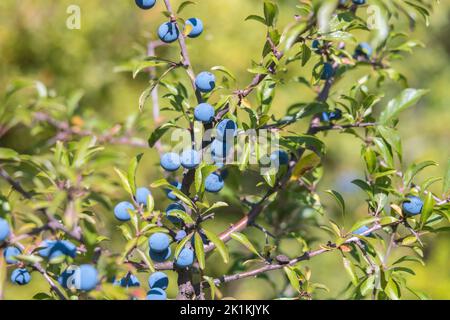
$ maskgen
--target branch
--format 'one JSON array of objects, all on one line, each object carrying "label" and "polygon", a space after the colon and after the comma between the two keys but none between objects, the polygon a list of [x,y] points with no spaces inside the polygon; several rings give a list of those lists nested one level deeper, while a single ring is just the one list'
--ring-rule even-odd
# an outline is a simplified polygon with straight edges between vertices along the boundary
[{"label": "branch", "polygon": [[68,122],[58,120],[45,113],[41,112],[36,112],[34,115],[34,119],[39,122],[44,122],[49,124],[59,131],[54,138],[52,142],[53,143],[59,140],[62,141],[68,141],[71,137],[75,136],[79,136],[83,137],[88,136],[95,137],[99,142],[103,143],[107,143],[119,145],[126,145],[136,147],[140,147],[144,148],[148,147],[148,143],[145,141],[139,138],[128,136],[115,136],[115,133],[111,133],[107,134],[99,135],[95,133],[90,130],[83,130],[71,127]]},{"label": "branch", "polygon": [[[32,265],[34,269],[35,269],[40,273],[41,273],[46,281],[47,281],[51,288],[57,295],[61,300],[66,300],[66,298],[63,292],[58,288],[53,280],[44,269],[39,262],[37,262]],[[19,243],[17,245],[23,252],[25,249],[25,247]]]},{"label": "branch", "polygon": [[170,15],[171,22],[175,24],[179,32],[178,42],[180,47],[182,58],[182,62],[190,79],[191,84],[196,95],[198,103],[202,103],[202,98],[201,94],[197,89],[195,83],[195,74],[191,64],[186,44],[185,37],[181,29],[180,29],[170,2],[170,0],[164,0],[166,8]]},{"label": "branch", "polygon": [[[56,219],[53,216],[49,215],[47,211],[43,208],[38,210],[47,217],[49,221],[45,226],[32,230],[28,235],[35,234],[47,229],[54,230],[59,230],[63,232],[70,237],[82,243],[84,243],[83,237],[77,228],[73,230],[69,230],[62,224]],[[18,181],[14,180],[7,172],[7,171],[0,167],[0,176],[11,185],[12,188],[18,192],[25,198],[32,201],[33,194],[25,190]],[[16,238],[15,241],[19,241]]]},{"label": "branch", "polygon": [[42,267],[39,263],[35,263],[33,266],[37,271],[41,273],[45,280],[47,281],[51,288],[57,295],[61,300],[66,300],[66,298],[62,291],[58,288],[53,280],[48,274]]},{"label": "branch", "polygon": [[[244,89],[234,91],[234,94],[238,96],[240,100],[246,97],[269,75],[266,73],[264,74],[256,74],[249,85]],[[269,35],[267,33],[266,39],[271,47],[272,52],[279,62],[284,55],[284,52],[280,51],[275,45]],[[304,30],[298,35],[298,40],[305,33],[309,31],[315,24],[316,20],[314,16],[308,21],[308,23]],[[277,65],[276,63],[272,61],[267,68],[272,74],[275,73]]]},{"label": "branch", "polygon": [[[285,267],[293,266],[299,262],[303,261],[322,254],[328,252],[332,251],[340,247],[335,244],[327,244],[326,248],[322,247],[316,250],[306,252],[303,255],[291,260],[287,263],[283,264],[280,263],[267,265],[259,268],[244,272],[232,275],[224,276],[214,280],[214,284],[218,285],[245,278],[256,276],[262,273],[281,269]],[[383,226],[376,224],[364,232],[359,236],[364,236],[381,229],[389,225],[385,225]],[[360,241],[360,237],[354,236],[345,241],[343,244],[347,244],[356,242]],[[397,225],[402,221],[398,221],[391,224],[390,225]]]},{"label": "branch", "polygon": [[[204,102],[202,96],[199,90],[197,90],[195,83],[195,74],[190,61],[189,55],[187,50],[185,38],[182,31],[179,27],[173,10],[171,5],[170,0],[164,0],[166,8],[170,15],[171,22],[175,24],[179,32],[178,42],[180,47],[183,65],[185,68],[188,75],[198,103]],[[178,292],[177,299],[184,300],[191,299],[195,294],[195,290],[192,281],[192,272],[189,270],[178,270]],[[183,178],[181,191],[188,195],[189,194],[189,190],[194,180],[196,169],[186,170]],[[193,135],[194,131],[194,125],[192,121],[189,122],[192,138],[192,142],[193,146],[195,143]]]},{"label": "branch", "polygon": [[[255,221],[255,220],[268,205],[266,201],[269,197],[281,190],[284,190],[290,180],[296,165],[301,158],[306,149],[300,147],[297,151],[297,158],[291,158],[288,169],[285,175],[278,180],[276,184],[272,187],[260,201],[251,208],[250,212],[227,230],[221,233],[218,237],[224,242],[228,242],[231,238],[231,234],[234,232],[239,232],[245,229]],[[334,81],[334,78],[330,78],[326,82],[323,88],[316,99],[320,101],[325,101],[328,97],[330,89]],[[320,119],[318,116],[314,116],[311,120],[310,125],[306,133],[308,135],[314,135],[318,132],[317,129],[319,127]],[[212,242],[204,246],[205,252],[210,252],[216,247]]]}]

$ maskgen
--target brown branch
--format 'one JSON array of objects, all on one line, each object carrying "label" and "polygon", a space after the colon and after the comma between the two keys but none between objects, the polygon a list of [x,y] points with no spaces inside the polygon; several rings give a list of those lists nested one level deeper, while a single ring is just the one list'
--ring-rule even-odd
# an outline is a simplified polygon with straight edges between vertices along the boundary
[{"label": "brown branch", "polygon": [[39,263],[36,263],[32,266],[40,273],[41,273],[44,278],[48,283],[51,288],[51,290],[53,290],[61,300],[66,300],[66,298],[62,291],[58,288],[53,280],[48,274],[45,270]]},{"label": "brown branch", "polygon": [[[219,237],[223,242],[228,242],[231,238],[231,234],[234,232],[239,232],[245,229],[255,221],[255,220],[268,205],[266,201],[270,196],[285,188],[290,180],[297,162],[300,161],[305,150],[304,148],[299,148],[297,151],[297,156],[290,161],[288,169],[285,175],[278,180],[276,184],[272,187],[260,201],[252,207],[248,214],[242,218],[228,229],[220,234]],[[330,78],[325,84],[322,90],[316,99],[320,101],[325,101],[328,97],[331,85],[333,84],[334,78]],[[310,125],[306,133],[309,135],[315,135],[319,126],[320,120],[318,116],[314,116],[311,120]],[[215,244],[212,242],[204,246],[205,252],[210,252],[215,248]]]},{"label": "brown branch", "polygon": [[[180,47],[182,59],[182,63],[188,75],[198,103],[204,102],[202,96],[199,90],[197,90],[195,83],[195,73],[191,64],[186,44],[185,37],[183,34],[183,30],[180,29],[170,2],[170,0],[164,0],[166,8],[170,15],[171,22],[174,23],[179,32],[178,42]],[[191,299],[195,294],[195,290],[192,281],[192,272],[189,270],[177,270],[178,274],[178,286],[179,292],[176,299],[187,300]],[[189,196],[189,190],[194,180],[196,169],[186,170],[183,178],[181,191]],[[190,120],[190,129],[192,137],[192,143],[194,146],[195,143],[193,135],[194,131],[194,123]]]},{"label": "brown branch", "polygon": [[[47,225],[42,227],[33,229],[30,233],[37,234],[37,233],[47,229],[54,230],[59,230],[63,232],[70,237],[80,242],[85,243],[82,235],[80,232],[79,228],[74,228],[74,230],[69,230],[62,224],[52,216],[48,214],[48,212],[44,208],[38,210],[47,217],[49,221],[48,221]],[[0,167],[0,176],[11,185],[13,189],[20,193],[25,199],[32,200],[33,194],[27,191],[22,187],[20,183],[13,179],[7,172],[7,171]]]},{"label": "brown branch", "polygon": [[[224,276],[214,280],[214,284],[218,285],[229,282],[239,280],[244,278],[253,277],[266,272],[282,269],[282,268],[292,266],[300,262],[322,254],[327,252],[334,251],[340,247],[335,244],[327,244],[326,249],[324,245],[319,249],[307,252],[303,254],[303,255],[291,260],[287,263],[283,264],[279,263],[275,264],[270,264],[259,268],[244,272],[232,275]],[[383,226],[376,224],[364,232],[359,236],[364,236],[381,229],[387,225]],[[347,244],[355,242],[360,241],[360,237],[354,236],[345,241],[343,244]],[[393,225],[397,225],[401,222],[399,221],[390,224]]]},{"label": "brown branch", "polygon": [[49,124],[59,131],[55,137],[53,142],[59,141],[68,141],[70,138],[78,136],[79,137],[85,137],[87,136],[94,137],[101,143],[107,143],[119,145],[126,145],[136,147],[140,147],[144,148],[148,147],[148,143],[145,141],[139,138],[128,136],[117,136],[113,133],[99,135],[95,133],[90,130],[84,130],[77,128],[71,127],[69,123],[65,121],[60,121],[45,113],[41,112],[36,112],[34,115],[34,119],[39,122],[44,122]]},{"label": "brown branch", "polygon": [[[49,285],[52,291],[54,291],[58,297],[62,300],[66,300],[66,298],[63,292],[58,288],[53,280],[48,274],[39,262],[32,263],[32,267],[40,273],[42,274],[42,275]],[[25,249],[25,247],[19,243],[15,245],[20,248],[23,252]],[[14,234],[11,235],[14,236]]]}]

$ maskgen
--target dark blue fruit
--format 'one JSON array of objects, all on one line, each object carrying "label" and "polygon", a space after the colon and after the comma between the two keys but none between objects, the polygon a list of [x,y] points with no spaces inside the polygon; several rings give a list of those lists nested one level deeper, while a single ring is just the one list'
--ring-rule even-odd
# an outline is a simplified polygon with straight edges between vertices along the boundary
[{"label": "dark blue fruit", "polygon": [[216,193],[220,192],[223,188],[224,186],[224,182],[222,178],[219,174],[215,173],[211,173],[205,180],[205,189],[207,192]]},{"label": "dark blue fruit", "polygon": [[403,202],[402,207],[407,216],[414,216],[420,214],[422,211],[423,206],[423,202],[419,197],[415,196],[408,196],[407,198],[410,200]]},{"label": "dark blue fruit", "polygon": [[202,73],[198,74],[195,80],[195,84],[197,89],[202,92],[207,93],[212,91],[215,87],[215,82],[216,80],[214,74],[213,74],[209,72],[200,72]]},{"label": "dark blue fruit", "polygon": [[151,274],[148,280],[149,287],[152,289],[157,288],[159,288],[163,290],[167,289],[169,283],[169,279],[167,275],[165,273],[161,272],[156,272],[152,274]]}]

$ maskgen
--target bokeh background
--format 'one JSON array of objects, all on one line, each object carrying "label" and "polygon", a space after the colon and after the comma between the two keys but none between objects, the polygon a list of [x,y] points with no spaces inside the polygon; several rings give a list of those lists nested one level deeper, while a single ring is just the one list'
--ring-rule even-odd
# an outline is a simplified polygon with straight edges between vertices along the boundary
[{"label": "bokeh background", "polygon": [[[156,38],[155,31],[164,20],[161,1],[154,10],[144,11],[137,9],[133,0],[104,1],[100,0],[1,0],[0,5],[0,92],[4,92],[9,82],[19,77],[40,80],[60,96],[69,96],[81,90],[84,94],[80,104],[80,113],[91,114],[107,124],[123,123],[130,117],[138,115],[146,125],[138,131],[145,140],[154,128],[150,102],[142,113],[138,113],[138,98],[148,83],[147,76],[141,75],[133,81],[130,74],[112,72],[114,67],[144,51],[147,40]],[[449,153],[450,93],[449,87],[450,71],[450,3],[443,1],[434,10],[428,28],[421,22],[413,35],[426,46],[416,49],[414,54],[394,63],[395,67],[407,76],[410,87],[431,89],[430,93],[415,107],[401,115],[400,131],[403,140],[405,162],[431,160],[438,162],[441,166],[428,168],[418,178],[443,175]],[[262,0],[197,0],[198,5],[188,7],[183,13],[183,18],[198,17],[204,21],[205,31],[202,37],[187,42],[194,69],[198,71],[223,64],[237,76],[236,88],[244,87],[251,80],[251,74],[247,72],[252,60],[259,61],[265,30],[264,26],[254,21],[243,21],[248,15],[262,12]],[[360,160],[360,145],[351,136],[332,134],[325,138],[328,148],[325,166],[325,177],[320,186],[320,190],[335,189],[343,194],[349,207],[345,223],[347,227],[365,212],[364,195],[349,182],[363,175],[363,164]],[[426,266],[413,265],[417,276],[410,279],[410,285],[436,299],[450,299],[450,236],[441,235],[426,241]],[[338,253],[320,256],[304,263],[312,269],[312,281],[326,284],[331,292],[319,292],[317,298],[343,298],[342,291],[349,281]],[[265,279],[252,279],[235,283],[225,288],[224,294],[238,298],[257,299],[274,298],[276,293]],[[313,100],[314,92],[294,82],[287,81],[277,92],[273,110],[279,116],[293,102]],[[145,158],[139,170],[138,184],[147,185],[161,177],[157,153],[151,150],[145,150]],[[26,132],[17,130],[0,139],[0,146],[8,146],[25,153],[34,147]],[[20,288],[8,285],[4,298],[30,298],[39,290],[47,286],[37,273],[30,287]],[[81,7],[81,30],[66,29],[67,7],[74,4]],[[243,213],[225,209],[210,228],[219,232]],[[292,20],[297,0],[279,0],[281,26]],[[342,91],[370,69],[363,70],[348,75],[346,81],[336,88]],[[122,154],[122,162],[125,166],[131,155],[140,151],[124,147],[115,147],[113,151]],[[323,194],[323,202],[329,206],[327,214],[339,220],[339,211],[331,199]],[[282,245],[284,253],[292,257],[300,253],[295,243],[287,241]],[[113,222],[105,222],[108,231],[118,249],[121,241]],[[390,82],[382,89],[389,98],[401,90],[401,85]],[[157,55],[177,57],[178,51],[173,46],[157,48]],[[214,276],[228,270],[216,256],[211,269]],[[156,193],[156,204],[162,210],[168,201],[162,194]],[[327,239],[327,234],[316,230],[318,239]],[[168,293],[173,296],[176,289],[173,281]],[[254,239],[262,239],[258,232],[250,231]],[[276,281],[282,274],[272,273],[271,278]],[[114,194],[111,201],[119,200],[121,195]],[[170,118],[171,114],[163,112],[163,117]],[[361,39],[367,38],[367,34],[361,34]],[[173,0],[175,6],[182,1]],[[305,125],[300,123],[299,130]]]}]

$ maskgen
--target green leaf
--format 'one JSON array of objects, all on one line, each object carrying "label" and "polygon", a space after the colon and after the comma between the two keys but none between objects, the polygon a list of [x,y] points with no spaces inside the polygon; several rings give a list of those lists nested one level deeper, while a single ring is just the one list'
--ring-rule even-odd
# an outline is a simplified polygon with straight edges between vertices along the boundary
[{"label": "green leaf", "polygon": [[212,232],[204,228],[202,229],[207,238],[213,243],[219,252],[225,264],[228,264],[229,260],[229,253],[227,248],[224,242],[216,235]]},{"label": "green leaf", "polygon": [[418,164],[414,164],[410,165],[406,171],[405,171],[403,179],[405,187],[409,187],[410,184],[415,176],[421,171],[427,167],[432,166],[437,166],[436,162],[432,161],[425,161]]},{"label": "green leaf", "polygon": [[149,60],[151,61],[141,61],[137,62],[134,66],[133,73],[133,78],[136,78],[138,74],[142,71],[152,67],[167,65],[167,62],[154,60]]},{"label": "green leaf", "polygon": [[373,138],[373,141],[378,148],[381,155],[389,168],[395,167],[394,166],[394,162],[392,152],[390,148],[385,142],[383,139],[379,138]]},{"label": "green leaf", "polygon": [[203,277],[208,283],[210,288],[211,294],[211,300],[214,300],[215,298],[215,293],[217,288],[216,286],[213,278],[207,276],[203,276]]},{"label": "green leaf", "polygon": [[424,292],[418,291],[414,289],[414,290],[408,287],[406,287],[406,289],[416,296],[418,298],[421,300],[430,300],[430,297],[426,294]]},{"label": "green leaf", "polygon": [[184,221],[186,225],[187,224],[194,224],[194,221],[191,216],[184,211],[175,209],[174,210],[170,210],[170,211],[167,216],[171,216],[176,217]]},{"label": "green leaf", "polygon": [[392,224],[398,221],[398,218],[391,216],[384,216],[386,217],[382,217],[379,222],[381,226]]},{"label": "green leaf", "polygon": [[141,250],[142,249],[137,248],[136,250],[142,258],[147,266],[151,272],[155,272],[155,270],[154,265],[152,261],[146,253]]},{"label": "green leaf", "polygon": [[296,164],[292,172],[291,180],[295,181],[302,177],[305,173],[313,169],[319,165],[320,165],[321,161],[321,159],[318,155],[314,153],[309,153],[311,154],[305,155],[296,163]]},{"label": "green leaf", "polygon": [[309,47],[304,43],[302,46],[302,61],[301,65],[304,66],[306,65],[309,60],[311,56],[311,51]]},{"label": "green leaf", "polygon": [[214,204],[202,213],[204,215],[214,210],[215,209],[223,207],[227,207],[229,205],[225,202],[220,201],[215,203]]},{"label": "green leaf", "polygon": [[337,201],[341,208],[343,216],[344,214],[345,216],[345,202],[341,194],[336,191],[332,190],[327,190],[324,192],[326,192],[333,196],[336,201]]},{"label": "green leaf", "polygon": [[0,159],[5,160],[18,160],[19,158],[19,152],[18,154],[15,150],[7,148],[0,148]]},{"label": "green leaf", "polygon": [[252,252],[261,258],[262,258],[258,251],[256,249],[253,245],[244,234],[236,232],[234,232],[230,234],[231,238],[239,242]]},{"label": "green leaf", "polygon": [[204,192],[205,186],[205,181],[206,179],[209,175],[217,170],[217,167],[214,165],[204,165],[202,164],[200,168],[195,171],[195,178],[194,183],[196,190],[197,193],[201,193]]},{"label": "green leaf", "polygon": [[353,264],[350,260],[345,257],[343,257],[343,261],[344,267],[346,271],[350,277],[352,282],[355,286],[358,284],[358,278],[356,274],[355,268]]},{"label": "green leaf", "polygon": [[390,278],[385,288],[384,287],[384,291],[388,297],[392,300],[399,300],[400,298],[400,292],[398,286],[392,278]]},{"label": "green leaf", "polygon": [[192,1],[185,1],[181,3],[178,8],[176,12],[178,13],[176,14],[180,14],[184,8],[190,5],[196,4],[196,2]]},{"label": "green leaf", "polygon": [[294,289],[298,292],[300,291],[300,285],[298,277],[297,278],[297,273],[290,267],[284,267],[283,269],[285,272],[287,276],[290,283]]},{"label": "green leaf", "polygon": [[164,187],[171,190],[173,194],[173,195],[183,202],[191,208],[194,210],[195,206],[191,199],[175,186],[171,184],[165,179],[160,179],[151,184],[152,189],[153,188]]},{"label": "green leaf", "polygon": [[421,223],[421,227],[423,227],[434,210],[435,200],[432,193],[430,192],[428,192],[426,196],[421,215],[420,219]]},{"label": "green leaf", "polygon": [[264,4],[264,13],[266,25],[270,27],[270,26],[275,27],[276,21],[277,23],[278,13],[278,7],[275,2],[269,1],[265,1]]},{"label": "green leaf", "polygon": [[264,18],[257,15],[250,15],[245,18],[245,21],[249,20],[253,20],[261,23],[265,25],[266,25],[266,22]]},{"label": "green leaf", "polygon": [[153,210],[154,210],[155,202],[153,197],[152,194],[149,194],[147,200],[147,212],[149,216],[150,216]]},{"label": "green leaf", "polygon": [[419,263],[423,266],[425,266],[425,264],[423,260],[419,258],[412,256],[403,256],[397,260],[391,265],[394,265],[399,264],[405,262],[414,262]]},{"label": "green leaf", "polygon": [[203,245],[203,241],[200,234],[197,232],[195,232],[194,238],[194,242],[195,252],[199,265],[200,269],[202,269],[202,271],[205,267],[205,254]]},{"label": "green leaf", "polygon": [[375,283],[375,276],[373,275],[371,275],[364,280],[360,287],[360,291],[363,296],[365,296],[370,292],[373,290]]},{"label": "green leaf", "polygon": [[414,236],[409,236],[403,239],[402,244],[402,245],[407,246],[412,244],[416,242],[417,240],[416,236],[412,235]]},{"label": "green leaf", "polygon": [[181,251],[185,246],[188,241],[192,238],[193,234],[192,233],[188,235],[183,239],[180,242],[176,247],[175,251],[174,252],[174,256],[176,259],[179,255]]},{"label": "green leaf", "polygon": [[384,140],[386,140],[389,144],[395,151],[398,155],[401,160],[402,156],[402,145],[400,136],[397,130],[384,126],[378,126],[377,128]]},{"label": "green leaf", "polygon": [[215,66],[210,69],[213,71],[219,71],[225,74],[233,80],[236,81],[236,77],[234,75],[230,70],[223,66]]},{"label": "green leaf", "polygon": [[390,121],[397,117],[399,113],[417,103],[420,98],[428,92],[428,90],[425,90],[408,88],[403,91],[400,95],[393,100],[389,101],[384,111],[381,113],[379,121],[381,124],[386,125],[390,123]]},{"label": "green leaf", "polygon": [[148,143],[150,147],[153,147],[157,141],[161,139],[161,138],[168,130],[172,128],[177,127],[176,125],[170,122],[166,123],[165,123],[154,130],[151,135],[149,139],[148,138]]},{"label": "green leaf", "polygon": [[133,191],[132,190],[128,180],[124,173],[119,169],[115,167],[114,168],[114,169],[118,175],[122,184],[123,187],[125,191],[129,193],[132,198],[134,195]]},{"label": "green leaf", "polygon": [[239,169],[240,171],[244,171],[247,168],[250,156],[251,149],[250,144],[251,143],[245,143],[244,148],[244,149],[242,152],[241,157],[239,160],[240,164],[239,165]]},{"label": "green leaf", "polygon": [[369,172],[369,173],[373,173],[375,171],[377,163],[376,154],[371,148],[366,148],[364,152],[364,159],[366,163],[367,168]]},{"label": "green leaf", "polygon": [[264,173],[263,176],[264,179],[269,186],[272,187],[275,185],[276,179],[276,175],[270,173],[272,172],[268,171]]},{"label": "green leaf", "polygon": [[357,222],[351,227],[350,232],[352,232],[364,226],[366,226],[370,227],[371,224],[379,219],[380,218],[375,217],[372,217],[368,218],[361,220]]},{"label": "green leaf", "polygon": [[130,161],[130,165],[129,165],[127,178],[133,197],[136,193],[136,182],[135,177],[137,169],[137,167],[143,155],[142,153],[140,154],[139,154]]}]

